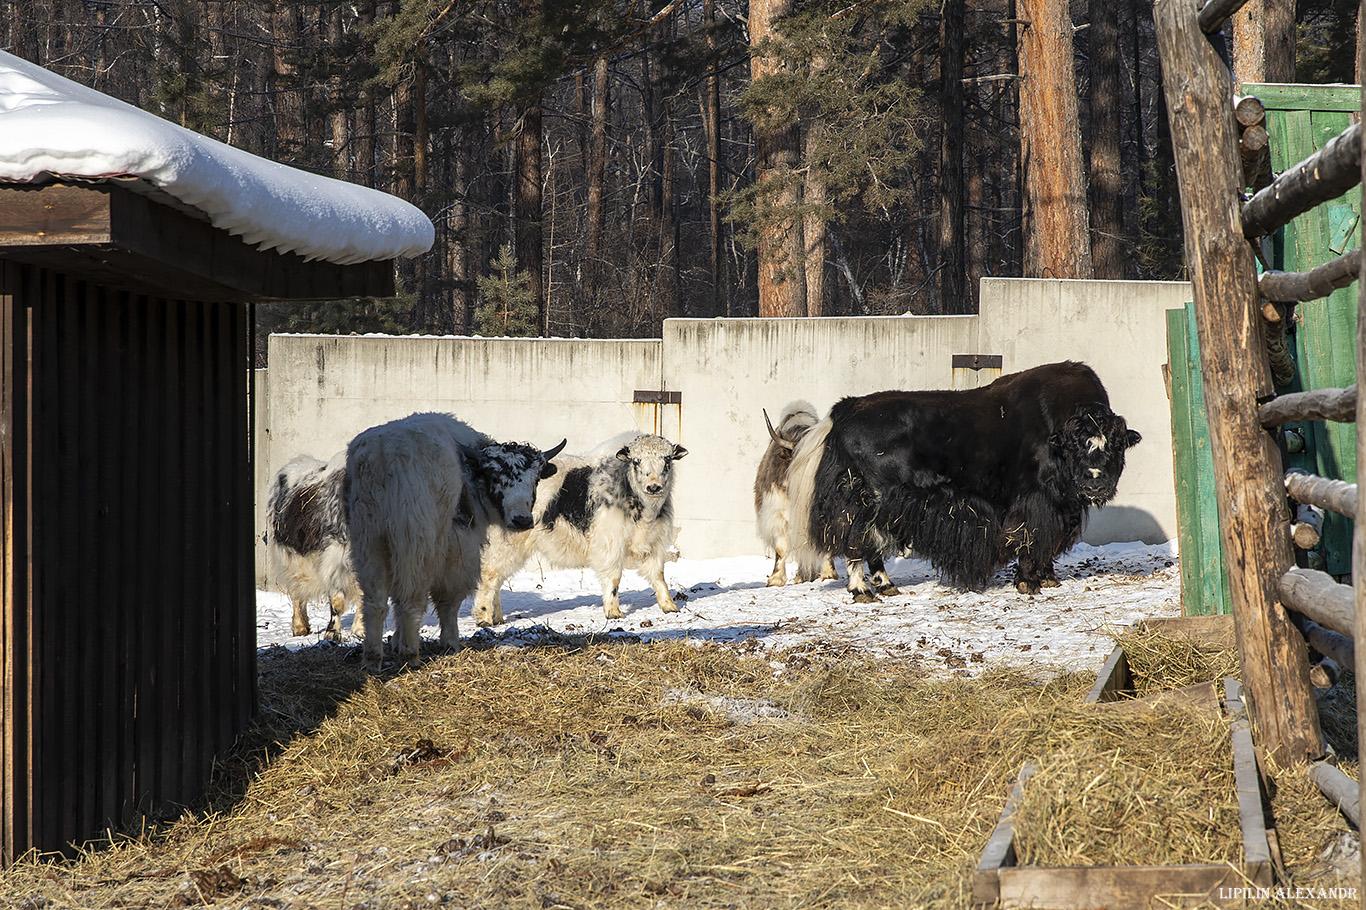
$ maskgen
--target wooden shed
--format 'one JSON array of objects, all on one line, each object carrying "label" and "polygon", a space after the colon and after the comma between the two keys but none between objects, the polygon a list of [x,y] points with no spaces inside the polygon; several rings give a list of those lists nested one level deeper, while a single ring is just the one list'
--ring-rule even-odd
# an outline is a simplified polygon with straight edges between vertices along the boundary
[{"label": "wooden shed", "polygon": [[256,652],[253,558],[252,301],[393,294],[393,261],[338,265],[254,248],[172,203],[140,180],[0,184],[0,353],[0,510],[5,534],[0,592],[0,861],[9,862],[29,850],[63,851],[145,815],[164,815],[200,796],[216,758],[250,722],[255,708]]}]

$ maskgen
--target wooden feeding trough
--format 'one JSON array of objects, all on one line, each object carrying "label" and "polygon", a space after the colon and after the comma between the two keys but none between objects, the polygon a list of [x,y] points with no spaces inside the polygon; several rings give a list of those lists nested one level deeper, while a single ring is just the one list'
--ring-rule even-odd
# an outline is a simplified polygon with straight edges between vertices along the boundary
[{"label": "wooden feeding trough", "polygon": [[[1035,768],[1026,764],[1013,787],[999,821],[983,851],[973,879],[974,907],[1033,908],[1037,910],[1077,910],[1101,906],[1116,910],[1154,906],[1211,905],[1243,905],[1253,889],[1272,885],[1274,835],[1266,828],[1261,783],[1239,683],[1229,678],[1224,681],[1224,709],[1232,721],[1231,739],[1233,772],[1242,837],[1242,863],[1033,867],[1016,865],[1015,817]],[[1132,688],[1127,661],[1120,646],[1111,653],[1086,701],[1092,703],[1120,702]],[[1233,633],[1229,615],[1150,621],[1144,625],[1162,625],[1164,631],[1178,631],[1206,641],[1231,643]],[[1128,702],[1134,706],[1176,702],[1219,710],[1218,692],[1211,682]]]}]

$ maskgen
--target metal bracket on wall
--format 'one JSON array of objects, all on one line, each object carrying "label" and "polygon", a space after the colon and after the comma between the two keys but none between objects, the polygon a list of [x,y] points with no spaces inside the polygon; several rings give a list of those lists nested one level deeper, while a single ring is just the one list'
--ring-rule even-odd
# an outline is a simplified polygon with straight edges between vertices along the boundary
[{"label": "metal bracket on wall", "polygon": [[635,390],[633,394],[633,404],[681,404],[681,392],[676,391],[650,390]]},{"label": "metal bracket on wall", "polygon": [[979,370],[988,369],[1002,370],[1003,366],[1003,355],[975,354],[953,354],[952,359],[952,369],[962,369]]},{"label": "metal bracket on wall", "polygon": [[[658,434],[677,442],[681,434],[681,392],[660,390],[634,390],[632,403],[638,429],[643,432]],[[673,410],[663,412],[665,406],[676,406]]]}]

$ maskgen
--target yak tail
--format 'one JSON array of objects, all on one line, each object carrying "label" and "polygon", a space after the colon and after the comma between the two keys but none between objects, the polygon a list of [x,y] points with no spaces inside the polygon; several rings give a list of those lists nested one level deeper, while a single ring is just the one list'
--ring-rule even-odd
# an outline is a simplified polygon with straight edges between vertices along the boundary
[{"label": "yak tail", "polygon": [[797,444],[788,471],[789,505],[789,541],[792,553],[804,575],[814,578],[819,575],[822,562],[828,551],[822,547],[813,528],[812,513],[814,503],[817,472],[826,448],[826,442],[833,425],[830,417],[826,417],[806,433]]}]

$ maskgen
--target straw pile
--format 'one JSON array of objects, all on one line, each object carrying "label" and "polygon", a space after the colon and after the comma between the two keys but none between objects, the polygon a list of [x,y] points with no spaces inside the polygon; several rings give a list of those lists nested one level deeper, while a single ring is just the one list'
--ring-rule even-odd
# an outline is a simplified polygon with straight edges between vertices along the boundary
[{"label": "straw pile", "polygon": [[1037,761],[1038,770],[1026,784],[1016,819],[1016,849],[1020,865],[1040,866],[1217,863],[1241,861],[1241,823],[1235,796],[1228,722],[1207,712],[1175,707],[1160,707],[1146,713],[1085,711],[1066,716],[1053,732],[1058,745]]},{"label": "straw pile", "polygon": [[[910,664],[880,664],[806,648],[778,655],[683,643],[603,643],[555,636],[536,648],[468,649],[385,681],[364,678],[353,650],[335,647],[268,653],[262,661],[260,722],[213,784],[210,803],[180,818],[98,847],[69,862],[25,861],[0,872],[0,907],[69,908],[224,906],[388,910],[432,906],[532,908],[888,907],[962,908],[970,903],[972,870],[1023,761],[1067,751],[1079,736],[1080,702],[1094,677],[1075,673],[1043,683],[1020,671],[994,670],[975,680],[931,681]],[[1194,739],[1168,738],[1168,748],[1216,774],[1201,729]]]},{"label": "straw pile", "polygon": [[1124,651],[1132,679],[1134,697],[1143,697],[1162,691],[1173,690],[1200,683],[1239,677],[1239,663],[1237,650],[1223,648],[1185,633],[1164,631],[1160,626],[1141,627],[1110,635]]}]

